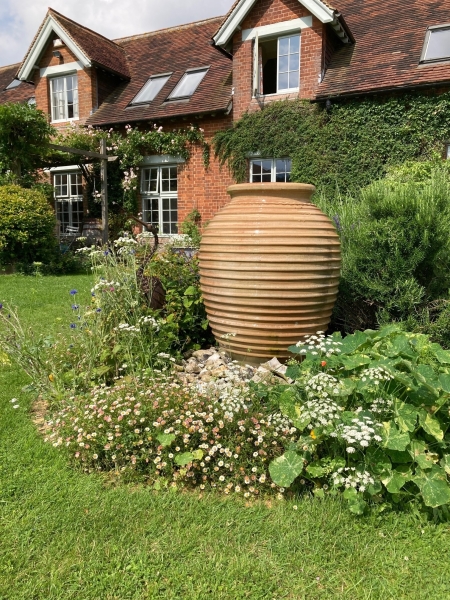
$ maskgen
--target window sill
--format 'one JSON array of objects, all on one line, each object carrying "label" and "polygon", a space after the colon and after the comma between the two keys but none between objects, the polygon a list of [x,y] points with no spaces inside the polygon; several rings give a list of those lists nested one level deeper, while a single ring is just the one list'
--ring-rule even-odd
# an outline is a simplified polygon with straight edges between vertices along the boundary
[{"label": "window sill", "polygon": [[53,124],[58,123],[56,124],[65,123],[69,123],[80,120],[78,116],[77,118],[67,119],[55,120],[51,120],[51,122],[49,123]]},{"label": "window sill", "polygon": [[285,97],[291,95],[291,94],[296,95],[300,92],[300,88],[295,88],[297,89],[293,89],[284,91],[280,91],[275,93],[269,94],[261,94],[257,96],[252,95],[252,100],[257,100],[274,99],[277,97]]}]

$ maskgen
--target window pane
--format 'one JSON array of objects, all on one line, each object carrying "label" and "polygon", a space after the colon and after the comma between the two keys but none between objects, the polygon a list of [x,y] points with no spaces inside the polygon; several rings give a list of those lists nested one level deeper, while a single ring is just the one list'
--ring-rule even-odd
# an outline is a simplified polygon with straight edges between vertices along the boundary
[{"label": "window pane", "polygon": [[289,70],[292,71],[298,71],[299,69],[299,54],[291,54],[289,58]]},{"label": "window pane", "polygon": [[428,44],[425,56],[425,60],[432,60],[450,58],[450,29],[443,29],[439,30],[430,30]]},{"label": "window pane", "polygon": [[198,71],[185,73],[180,81],[172,92],[169,96],[169,98],[177,98],[190,97],[196,90],[207,73],[207,69]]},{"label": "window pane", "polygon": [[300,51],[300,35],[295,35],[290,38],[290,53],[299,53]]},{"label": "window pane", "polygon": [[289,38],[281,38],[279,41],[279,55],[285,55],[289,54]]},{"label": "window pane", "polygon": [[280,73],[287,72],[289,69],[289,56],[285,55],[287,56],[280,56],[279,61],[279,71]]},{"label": "window pane", "polygon": [[289,73],[289,89],[298,88],[299,86],[299,71],[293,71]]},{"label": "window pane", "polygon": [[289,74],[287,73],[280,73],[279,75],[278,90],[284,90],[289,89]]},{"label": "window pane", "polygon": [[130,104],[136,104],[146,102],[152,102],[159,93],[170,78],[170,76],[165,76],[163,77],[158,77],[150,78],[140,91],[135,97]]}]

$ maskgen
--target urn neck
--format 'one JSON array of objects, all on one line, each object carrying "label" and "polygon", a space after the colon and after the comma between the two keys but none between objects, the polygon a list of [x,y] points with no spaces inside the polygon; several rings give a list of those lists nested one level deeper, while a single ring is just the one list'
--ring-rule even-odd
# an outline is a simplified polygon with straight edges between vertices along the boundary
[{"label": "urn neck", "polygon": [[315,190],[315,186],[309,184],[297,183],[246,183],[242,184],[237,184],[230,186],[227,190],[232,199],[243,197],[267,198],[284,200],[288,199],[306,203],[311,203],[311,197]]}]

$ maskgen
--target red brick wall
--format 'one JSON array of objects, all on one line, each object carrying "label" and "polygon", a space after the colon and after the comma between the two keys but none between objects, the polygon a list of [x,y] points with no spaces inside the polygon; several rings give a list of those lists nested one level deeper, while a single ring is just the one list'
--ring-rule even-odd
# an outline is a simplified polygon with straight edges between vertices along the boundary
[{"label": "red brick wall", "polygon": [[[324,25],[313,16],[313,27],[303,29],[301,35],[300,82],[300,93],[273,95],[252,100],[253,56],[253,41],[242,42],[242,35],[239,31],[233,38],[233,71],[234,97],[233,114],[234,120],[238,120],[244,112],[258,110],[267,102],[292,97],[299,97],[303,99],[312,99],[319,82],[319,76],[322,70],[322,53]],[[242,23],[242,29],[249,29],[312,15],[296,0],[260,0]]]},{"label": "red brick wall", "polygon": [[[97,96],[97,91],[95,81],[95,69],[77,70],[78,82],[79,110],[79,118],[78,123],[83,124],[90,115],[93,108],[96,104]],[[44,68],[78,61],[76,56],[65,46],[54,48],[51,39],[39,63],[39,68]],[[49,114],[51,120],[50,82],[48,77],[41,77],[37,68],[34,79],[35,88],[36,104],[38,108]],[[57,50],[62,54],[62,59],[54,57],[52,51]],[[55,123],[56,128],[67,127],[67,123]]]}]

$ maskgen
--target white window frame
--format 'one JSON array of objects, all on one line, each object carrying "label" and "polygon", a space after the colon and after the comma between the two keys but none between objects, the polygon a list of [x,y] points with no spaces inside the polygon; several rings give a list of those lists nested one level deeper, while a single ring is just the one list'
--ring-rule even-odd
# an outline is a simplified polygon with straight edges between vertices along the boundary
[{"label": "white window frame", "polygon": [[[78,75],[76,71],[74,72],[67,72],[56,77],[49,77],[50,89],[51,121],[52,123],[69,122],[79,120],[79,105],[78,82]],[[58,80],[64,80],[64,88],[62,92],[64,103],[64,113],[65,117],[61,119],[54,119],[54,88],[53,90],[54,82]],[[74,108],[76,105],[76,111],[74,110],[74,116],[69,118],[68,115],[67,83],[67,77],[75,77],[77,82],[76,93],[77,103],[74,102]]]},{"label": "white window frame", "polygon": [[[53,181],[55,205],[55,210],[57,218],[60,222],[60,231],[63,236],[69,232],[65,229],[68,227],[79,227],[82,222],[84,214],[83,197],[83,184],[82,175],[79,170],[74,170],[72,171],[63,171],[53,173]],[[67,176],[67,194],[57,193],[57,188],[63,185],[62,183],[58,184],[57,180],[63,176]],[[58,206],[64,203],[68,203],[68,222],[66,223],[61,219],[59,219],[59,214],[62,213],[62,205],[60,210],[58,210]],[[72,185],[81,186],[81,193],[72,195],[71,190]],[[77,177],[81,179],[80,183],[76,182],[72,184],[72,177]],[[74,205],[76,202],[78,208],[81,202],[81,210],[74,211]],[[74,215],[75,211],[78,215],[78,219],[74,220]]]},{"label": "white window frame", "polygon": [[[166,73],[153,75],[149,77],[149,78],[132,100],[129,106],[139,106],[143,105],[148,104],[154,101],[155,99],[161,92],[169,80],[172,74],[172,72]],[[143,100],[139,100],[139,98],[143,93],[146,88],[153,82],[159,80],[163,80],[162,84],[152,96],[151,99]]]},{"label": "white window frame", "polygon": [[[260,39],[258,32],[256,30],[253,45],[253,78],[252,97],[255,98],[262,96],[266,97],[284,94],[294,93],[298,93],[300,89],[301,65],[301,47],[302,39],[301,30],[293,31],[279,35],[274,35]],[[279,83],[280,49],[280,41],[283,39],[288,39],[297,36],[299,39],[299,52],[298,71],[299,75],[297,87],[291,88],[280,89]],[[261,90],[261,83],[262,65],[260,61],[260,57],[259,48],[261,44],[275,40],[277,43],[277,66],[276,83],[277,91],[271,94],[263,94]]]},{"label": "white window frame", "polygon": [[253,157],[255,158],[250,159],[250,183],[262,183],[260,182],[253,182],[253,170],[255,162],[268,161],[272,161],[271,170],[271,183],[277,183],[276,177],[277,173],[277,161],[280,160],[286,161],[290,161],[291,165],[290,164],[291,170],[286,172],[292,173],[292,161],[289,157],[273,158]]},{"label": "white window frame", "polygon": [[[197,91],[199,87],[202,83],[208,72],[210,68],[208,65],[204,67],[195,68],[191,69],[187,69],[172,91],[170,93],[167,99],[168,101],[183,100],[190,99]],[[203,76],[200,80],[195,88],[191,94],[182,96],[178,95],[178,91],[187,78],[196,73],[203,73]]]},{"label": "white window frame", "polygon": [[[142,213],[144,222],[152,222],[145,216],[149,211],[146,207],[146,201],[158,200],[158,223],[152,223],[157,225],[159,237],[170,237],[178,234],[178,168],[176,163],[160,163],[158,164],[152,164],[141,168],[141,186],[140,186],[142,201]],[[177,221],[168,221],[171,230],[174,223],[176,231],[171,231],[170,233],[164,232],[164,222],[163,218],[164,204],[164,200],[176,200],[177,206]],[[163,169],[175,169],[177,180],[177,191],[162,191],[162,179]],[[157,191],[152,191],[146,190],[144,185],[146,172],[150,172],[153,168],[157,170]],[[170,213],[173,208],[169,208]]]}]

